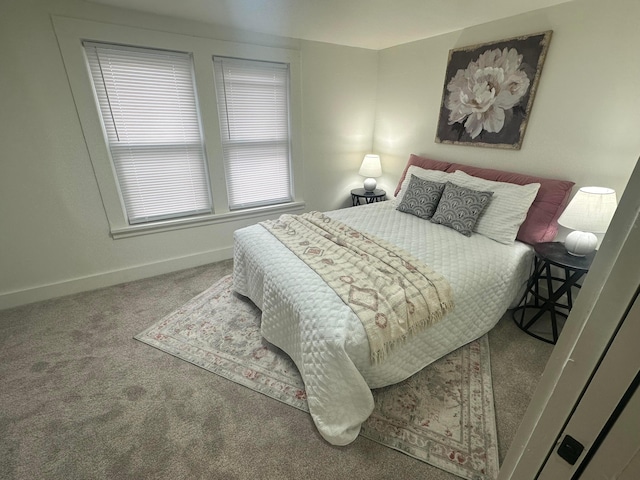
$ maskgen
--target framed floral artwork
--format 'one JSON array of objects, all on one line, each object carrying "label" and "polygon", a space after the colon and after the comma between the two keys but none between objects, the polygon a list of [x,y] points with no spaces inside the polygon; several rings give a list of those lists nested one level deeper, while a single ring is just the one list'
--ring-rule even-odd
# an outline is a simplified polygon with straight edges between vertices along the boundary
[{"label": "framed floral artwork", "polygon": [[549,31],[535,34],[450,50],[435,142],[441,143],[513,149],[520,149],[552,33]]}]

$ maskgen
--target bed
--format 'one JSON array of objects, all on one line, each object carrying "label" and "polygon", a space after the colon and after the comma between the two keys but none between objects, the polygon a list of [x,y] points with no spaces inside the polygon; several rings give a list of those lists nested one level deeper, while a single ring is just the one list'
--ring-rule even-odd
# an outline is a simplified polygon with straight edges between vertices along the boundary
[{"label": "bed", "polygon": [[[262,311],[261,331],[265,339],[287,353],[294,361],[305,383],[309,409],[315,425],[324,439],[335,445],[346,445],[357,438],[361,424],[373,410],[372,389],[400,382],[439,358],[488,332],[517,300],[530,273],[533,254],[531,243],[553,240],[557,231],[557,219],[568,200],[573,183],[431,160],[413,154],[406,165],[393,200],[323,213],[328,217],[343,223],[354,229],[398,246],[440,274],[449,282],[456,305],[440,321],[408,337],[381,362],[373,362],[365,329],[355,313],[321,277],[261,224],[239,229],[234,235],[234,289],[254,302]],[[399,209],[415,193],[412,184],[414,177],[429,182],[463,184],[470,190],[491,186],[493,198],[475,225],[478,230],[467,236],[449,226],[438,224]],[[512,191],[521,185],[527,193]],[[515,209],[513,202],[529,204]],[[489,210],[489,206],[497,206],[503,210]],[[513,200],[528,195],[528,200]]]}]

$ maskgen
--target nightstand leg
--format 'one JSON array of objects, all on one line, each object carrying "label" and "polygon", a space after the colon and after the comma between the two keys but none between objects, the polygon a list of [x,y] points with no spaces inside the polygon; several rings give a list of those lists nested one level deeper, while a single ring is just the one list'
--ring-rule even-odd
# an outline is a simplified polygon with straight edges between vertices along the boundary
[{"label": "nightstand leg", "polygon": [[[557,321],[555,309],[552,304],[548,305],[546,304],[550,302],[546,302],[542,309],[546,309],[550,312],[552,330],[553,340],[554,344],[557,341],[558,335]],[[549,297],[550,298],[554,296],[553,283],[551,268],[551,266],[548,262],[546,266],[547,285],[547,289]]]},{"label": "nightstand leg", "polygon": [[536,260],[536,271],[534,289],[534,303],[535,307],[540,307],[539,301],[540,297],[539,292],[539,281],[545,264],[541,260],[536,257],[535,262]]},{"label": "nightstand leg", "polygon": [[557,320],[555,308],[557,301],[585,274],[582,272],[576,272],[571,275],[562,286],[555,291],[553,289],[550,265],[546,265],[547,285],[549,293],[549,297],[542,305],[537,313],[529,321],[523,328],[526,332],[544,313],[548,311],[551,317],[553,336],[553,344],[557,341],[559,335],[557,325]]},{"label": "nightstand leg", "polygon": [[[569,287],[566,294],[567,296],[567,303],[569,311],[573,308],[572,293],[572,289],[573,288]],[[569,281],[570,276],[570,270],[565,268],[565,283]]]}]

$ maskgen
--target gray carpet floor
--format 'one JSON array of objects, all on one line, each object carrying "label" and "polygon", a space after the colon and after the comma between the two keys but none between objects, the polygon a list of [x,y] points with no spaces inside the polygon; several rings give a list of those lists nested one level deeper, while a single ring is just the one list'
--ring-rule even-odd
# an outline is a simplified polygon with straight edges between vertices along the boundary
[{"label": "gray carpet floor", "polygon": [[[231,260],[148,279],[0,311],[0,479],[345,479],[397,479],[450,480],[457,477],[362,437],[346,447],[332,447],[319,436],[309,415],[134,340],[133,336],[182,305],[232,270]],[[491,358],[501,462],[507,451],[553,347],[522,333],[506,315],[490,333]]]}]

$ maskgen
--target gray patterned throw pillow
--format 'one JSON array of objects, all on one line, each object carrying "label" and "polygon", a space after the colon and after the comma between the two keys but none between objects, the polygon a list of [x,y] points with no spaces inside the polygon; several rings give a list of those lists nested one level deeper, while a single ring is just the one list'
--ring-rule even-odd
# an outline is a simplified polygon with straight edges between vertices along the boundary
[{"label": "gray patterned throw pillow", "polygon": [[430,219],[435,211],[445,186],[445,184],[422,179],[412,174],[410,180],[407,190],[396,210],[406,213],[411,214],[424,219]]},{"label": "gray patterned throw pillow", "polygon": [[478,191],[456,185],[450,182],[447,182],[436,210],[431,219],[431,222],[452,228],[466,236],[471,236],[474,227],[480,215],[491,199],[493,192],[485,191]]}]

